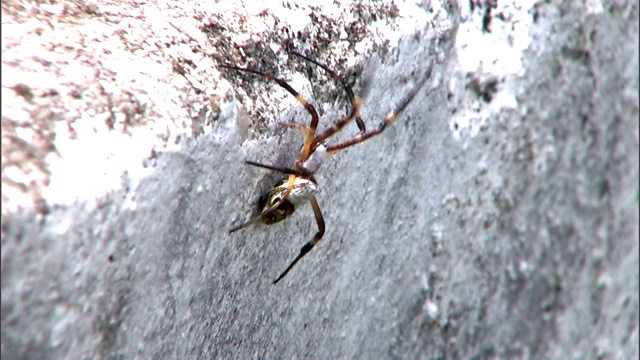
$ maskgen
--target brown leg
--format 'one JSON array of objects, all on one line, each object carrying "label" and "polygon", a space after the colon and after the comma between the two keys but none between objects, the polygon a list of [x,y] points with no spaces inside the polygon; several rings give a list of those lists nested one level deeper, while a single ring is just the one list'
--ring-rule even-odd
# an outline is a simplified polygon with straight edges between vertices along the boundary
[{"label": "brown leg", "polygon": [[273,282],[274,285],[281,280],[295,265],[298,261],[306,255],[321,239],[324,234],[325,230],[325,225],[323,217],[317,201],[315,197],[312,197],[310,201],[316,220],[318,227],[318,231],[311,240],[304,245],[301,249],[298,255],[290,264]]},{"label": "brown leg", "polygon": [[[339,131],[352,119],[357,115],[359,118],[360,112],[360,107],[362,100],[360,97],[355,97],[353,104],[353,112],[349,115],[345,115],[342,119],[335,123],[329,128],[314,138],[312,145],[311,145],[313,149],[318,144],[323,141],[327,138]],[[360,131],[359,135],[365,134],[367,132]]]},{"label": "brown leg", "polygon": [[[300,130],[302,134],[303,138],[303,140],[306,140],[308,136],[309,132],[309,127],[304,125],[295,123],[287,122],[281,122],[277,125],[293,128],[296,128]],[[301,149],[304,150],[304,149],[305,148]]]},{"label": "brown leg", "polygon": [[315,134],[319,119],[317,112],[314,107],[310,104],[295,90],[285,81],[270,74],[250,69],[243,68],[227,65],[220,65],[221,67],[243,72],[247,72],[262,76],[277,83],[295,97],[305,108],[310,114],[312,118],[311,123],[308,128],[308,132],[305,137],[304,144],[302,151],[302,161],[305,161],[308,157],[311,151],[311,144]]},{"label": "brown leg", "polygon": [[[294,51],[290,51],[290,53],[312,63],[321,68],[328,73],[337,81],[341,83],[344,89],[347,94],[348,98],[352,105],[352,110],[350,114],[345,115],[348,119],[345,123],[340,126],[340,128],[345,124],[351,119],[355,117],[357,125],[361,133],[365,133],[366,129],[365,125],[360,116],[358,109],[355,105],[356,98],[351,87],[343,78],[333,71],[327,66],[315,60]],[[329,136],[330,134],[323,136],[323,139]],[[320,142],[321,140],[318,141],[314,143]]]},{"label": "brown leg", "polygon": [[332,155],[339,151],[363,141],[379,134],[410,104],[430,76],[431,75],[432,65],[430,65],[426,73],[416,84],[411,91],[407,94],[396,108],[386,116],[382,124],[376,129],[370,130],[363,134],[358,134],[352,138],[335,144],[326,146],[328,155]]}]

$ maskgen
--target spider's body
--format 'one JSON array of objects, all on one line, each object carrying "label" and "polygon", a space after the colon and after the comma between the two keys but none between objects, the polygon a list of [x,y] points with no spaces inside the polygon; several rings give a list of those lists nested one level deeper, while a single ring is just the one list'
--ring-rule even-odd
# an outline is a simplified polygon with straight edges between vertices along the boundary
[{"label": "spider's body", "polygon": [[[262,164],[246,160],[248,164],[288,174],[288,177],[281,180],[266,194],[261,197],[259,203],[261,212],[247,222],[230,230],[232,233],[259,221],[269,225],[284,220],[292,214],[296,208],[309,201],[313,210],[318,227],[318,231],[311,240],[302,247],[299,254],[281,274],[274,280],[274,284],[282,279],[302,257],[306,255],[320,240],[324,234],[325,228],[324,220],[315,196],[319,191],[317,183],[314,178],[314,174],[320,167],[324,158],[346,148],[366,140],[379,134],[407,107],[430,76],[432,65],[429,66],[424,76],[415,84],[413,88],[403,99],[396,108],[387,115],[382,123],[378,128],[368,131],[360,116],[361,98],[354,95],[350,86],[338,75],[321,63],[297,53],[291,53],[313,63],[321,68],[342,84],[352,105],[351,112],[320,134],[316,135],[319,118],[316,109],[305,100],[302,96],[283,80],[270,74],[250,69],[226,65],[221,66],[234,70],[259,75],[276,82],[295,97],[306,109],[312,117],[309,126],[288,123],[283,125],[299,128],[302,132],[304,141],[299,160],[294,161],[294,169]],[[352,138],[333,144],[325,145],[325,140],[340,130],[354,118],[360,132]]]},{"label": "spider's body", "polygon": [[[271,213],[265,216],[260,220],[264,223],[269,225],[278,222],[282,221],[292,215],[296,208],[306,203],[320,191],[316,182],[310,179],[296,178],[289,194],[281,204]],[[288,185],[288,178],[283,178],[267,193],[260,197],[259,203],[260,212],[264,212],[272,206],[280,201],[286,193]]]}]

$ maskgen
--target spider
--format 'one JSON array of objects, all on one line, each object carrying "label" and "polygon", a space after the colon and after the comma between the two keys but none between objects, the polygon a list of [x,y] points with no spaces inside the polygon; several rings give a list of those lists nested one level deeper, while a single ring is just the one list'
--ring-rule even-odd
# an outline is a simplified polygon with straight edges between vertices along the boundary
[{"label": "spider", "polygon": [[[325,65],[315,60],[291,50],[291,53],[321,68],[342,85],[351,103],[351,111],[323,132],[316,134],[319,118],[316,109],[285,81],[271,74],[251,69],[228,65],[221,65],[221,67],[241,72],[254,74],[275,82],[295,97],[305,108],[311,116],[311,121],[308,126],[295,123],[281,123],[283,125],[300,129],[304,140],[299,159],[294,161],[293,168],[282,167],[263,164],[247,160],[246,164],[286,174],[289,175],[277,182],[269,192],[260,197],[258,204],[261,212],[246,222],[231,229],[230,234],[243,229],[259,221],[269,225],[285,220],[294,213],[295,209],[309,201],[315,216],[318,230],[311,240],[302,247],[299,253],[283,272],[272,283],[277,284],[322,238],[325,232],[325,222],[315,195],[318,193],[318,185],[314,175],[321,165],[324,158],[380,134],[411,102],[431,75],[432,65],[429,65],[423,77],[419,79],[410,92],[405,95],[402,100],[384,119],[377,129],[367,130],[360,114],[361,98],[355,95],[350,85],[340,76]],[[333,144],[326,144],[325,140],[338,132],[354,118],[360,132],[353,137]]]}]

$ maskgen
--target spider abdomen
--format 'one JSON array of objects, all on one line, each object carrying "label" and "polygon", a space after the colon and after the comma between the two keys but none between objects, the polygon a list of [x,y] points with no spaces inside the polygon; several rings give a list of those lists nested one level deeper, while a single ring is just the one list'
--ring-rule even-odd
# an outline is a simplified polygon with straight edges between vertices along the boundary
[{"label": "spider abdomen", "polygon": [[[293,187],[288,197],[278,206],[276,210],[262,218],[262,222],[266,224],[272,224],[284,220],[292,214],[298,206],[302,205],[309,201],[319,190],[317,185],[313,180],[296,177]],[[288,178],[284,178],[277,183],[268,193],[260,197],[259,202],[259,206],[262,213],[282,199],[282,197],[287,190]]]}]

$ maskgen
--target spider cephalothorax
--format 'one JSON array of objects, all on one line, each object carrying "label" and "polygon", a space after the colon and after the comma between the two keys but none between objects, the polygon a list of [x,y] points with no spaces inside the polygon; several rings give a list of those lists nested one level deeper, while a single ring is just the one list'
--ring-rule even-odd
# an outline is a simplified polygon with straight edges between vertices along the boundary
[{"label": "spider cephalothorax", "polygon": [[[387,116],[378,128],[368,131],[360,115],[361,98],[354,95],[350,85],[341,77],[324,65],[299,53],[291,53],[320,67],[335,79],[341,83],[352,105],[351,111],[323,132],[316,136],[319,118],[316,109],[305,100],[302,96],[283,80],[270,74],[250,69],[227,65],[221,67],[259,75],[276,82],[295,97],[304,106],[311,116],[311,121],[308,126],[289,123],[283,124],[301,130],[304,138],[304,142],[299,159],[294,162],[294,169],[262,164],[246,160],[247,164],[288,174],[286,178],[281,180],[266,194],[261,197],[259,203],[261,213],[248,221],[230,230],[231,234],[258,221],[268,224],[283,221],[293,213],[297,207],[310,201],[318,227],[318,231],[311,240],[304,245],[298,255],[282,273],[274,280],[274,284],[282,279],[300,259],[306,255],[324,235],[325,229],[324,220],[315,196],[319,192],[317,183],[313,176],[320,167],[325,157],[370,138],[379,134],[407,107],[430,76],[432,68],[431,63],[427,68],[426,72],[417,82],[413,88]],[[334,144],[325,145],[325,140],[340,130],[354,118],[360,132],[353,137]]]}]

